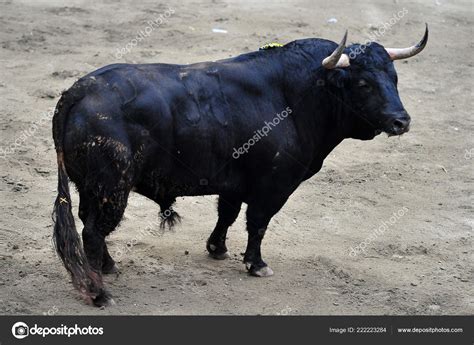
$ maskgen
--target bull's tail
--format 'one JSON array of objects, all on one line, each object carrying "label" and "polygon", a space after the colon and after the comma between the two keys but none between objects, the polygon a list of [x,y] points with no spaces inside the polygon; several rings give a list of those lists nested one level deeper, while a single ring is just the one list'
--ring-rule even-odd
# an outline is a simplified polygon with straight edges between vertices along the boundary
[{"label": "bull's tail", "polygon": [[[67,270],[70,274],[74,285],[88,301],[102,297],[105,293],[102,282],[101,276],[92,269],[83,250],[81,241],[75,225],[72,209],[69,187],[69,179],[66,171],[64,159],[63,142],[64,125],[70,107],[65,106],[65,94],[58,103],[53,119],[53,135],[57,152],[58,174],[58,194],[54,206],[53,216],[54,226],[53,240],[58,254]],[[66,104],[72,104],[72,102],[66,102]]]},{"label": "bull's tail", "polygon": [[54,241],[57,252],[68,272],[70,273],[74,287],[79,290],[84,297],[94,300],[102,291],[102,284],[100,276],[95,272],[91,268],[84,253],[79,235],[76,229],[74,218],[72,212],[71,200],[68,183],[68,178],[64,164],[62,152],[58,154],[58,195],[55,202],[53,215],[54,221]]}]

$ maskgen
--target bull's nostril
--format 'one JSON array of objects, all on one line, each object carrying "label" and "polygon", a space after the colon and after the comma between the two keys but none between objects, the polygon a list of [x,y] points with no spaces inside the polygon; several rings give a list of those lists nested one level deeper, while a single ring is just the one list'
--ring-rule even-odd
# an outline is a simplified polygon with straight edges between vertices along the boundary
[{"label": "bull's nostril", "polygon": [[402,134],[408,131],[409,130],[409,126],[410,120],[408,119],[401,118],[397,118],[392,120],[392,131],[396,134]]},{"label": "bull's nostril", "polygon": [[404,127],[408,124],[406,123],[408,122],[400,120],[396,119],[395,121],[394,119],[393,126],[397,129],[401,129],[406,128]]},{"label": "bull's nostril", "polygon": [[400,135],[404,133],[409,131],[410,119],[409,115],[404,111],[398,112],[382,112],[383,117],[387,119],[385,125],[386,131],[392,135]]}]

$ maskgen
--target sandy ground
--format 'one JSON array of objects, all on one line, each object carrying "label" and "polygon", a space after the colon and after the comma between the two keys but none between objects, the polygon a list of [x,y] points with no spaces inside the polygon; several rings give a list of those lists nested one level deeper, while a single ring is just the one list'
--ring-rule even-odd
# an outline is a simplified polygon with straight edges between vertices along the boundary
[{"label": "sandy ground", "polygon": [[[197,0],[188,2],[137,4],[131,1],[71,1],[66,5],[59,1],[0,1],[0,128],[1,132],[0,307],[1,314],[399,314],[473,314],[472,261],[474,129],[472,109],[473,6],[471,1],[384,1],[366,0],[354,2],[301,0],[290,2]],[[216,197],[179,198],[176,209],[185,219],[173,232],[160,233],[156,226],[159,206],[134,193],[130,198],[124,221],[109,239],[111,252],[116,254],[122,273],[105,279],[118,305],[101,311],[84,304],[74,292],[65,271],[53,250],[51,212],[56,193],[56,166],[49,111],[57,102],[59,93],[83,74],[113,62],[164,62],[187,63],[224,58],[253,50],[270,41],[286,42],[303,37],[323,37],[338,41],[346,27],[352,42],[365,42],[373,30],[405,8],[407,13],[378,40],[386,46],[408,46],[420,39],[427,21],[431,28],[428,48],[417,57],[397,64],[400,95],[412,117],[412,131],[400,138],[382,135],[369,142],[346,140],[327,159],[321,172],[303,184],[271,223],[262,248],[264,257],[276,273],[272,278],[259,279],[248,276],[240,259],[246,243],[244,211],[229,232],[230,261],[215,261],[207,257],[204,244],[216,221]],[[163,23],[122,57],[116,50],[125,46],[154,19],[171,7],[173,11]],[[402,213],[388,229],[368,244],[365,252],[351,257],[350,248],[358,245],[398,211]],[[73,200],[76,215],[78,200],[74,191]],[[225,29],[227,33],[212,32],[212,28]],[[145,231],[151,225],[155,232]],[[337,23],[327,21],[336,17]]]}]

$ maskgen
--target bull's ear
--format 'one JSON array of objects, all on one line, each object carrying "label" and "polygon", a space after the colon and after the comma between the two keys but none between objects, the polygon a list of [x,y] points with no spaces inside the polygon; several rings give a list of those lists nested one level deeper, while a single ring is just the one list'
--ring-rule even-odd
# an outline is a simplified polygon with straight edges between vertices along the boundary
[{"label": "bull's ear", "polygon": [[338,68],[337,69],[329,70],[327,74],[327,81],[329,84],[339,88],[341,88],[347,85],[349,81],[349,73],[347,70]]}]

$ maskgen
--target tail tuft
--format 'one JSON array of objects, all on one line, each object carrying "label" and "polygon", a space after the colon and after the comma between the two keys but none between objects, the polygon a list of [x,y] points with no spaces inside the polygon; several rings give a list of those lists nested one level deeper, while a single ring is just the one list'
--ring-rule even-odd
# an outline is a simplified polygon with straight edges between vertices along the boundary
[{"label": "tail tuft", "polygon": [[181,216],[173,209],[172,204],[176,201],[174,200],[171,201],[166,203],[160,204],[160,219],[161,217],[160,227],[163,231],[166,227],[171,230],[175,225],[181,222]]}]

